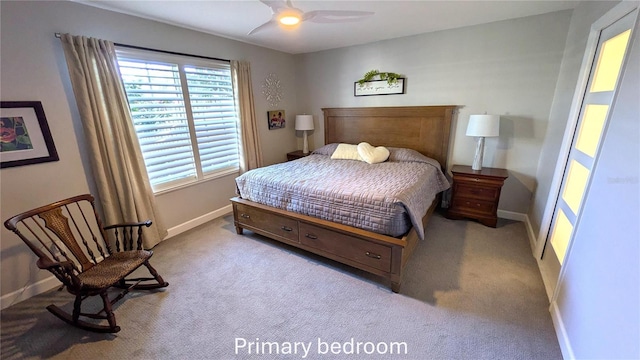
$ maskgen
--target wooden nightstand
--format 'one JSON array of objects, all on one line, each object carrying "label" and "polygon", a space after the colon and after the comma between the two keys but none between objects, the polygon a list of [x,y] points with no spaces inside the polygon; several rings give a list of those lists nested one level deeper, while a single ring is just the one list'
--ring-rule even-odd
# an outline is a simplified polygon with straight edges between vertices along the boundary
[{"label": "wooden nightstand", "polygon": [[311,152],[304,154],[302,150],[298,150],[291,152],[287,153],[287,160],[289,161],[298,159],[309,155]]},{"label": "wooden nightstand", "polygon": [[497,221],[497,210],[501,189],[506,178],[508,178],[508,171],[504,169],[492,168],[483,168],[479,171],[474,171],[470,166],[454,165],[451,170],[453,175],[452,195],[450,205],[446,214],[447,218],[453,219],[472,218],[487,226],[496,227]]}]

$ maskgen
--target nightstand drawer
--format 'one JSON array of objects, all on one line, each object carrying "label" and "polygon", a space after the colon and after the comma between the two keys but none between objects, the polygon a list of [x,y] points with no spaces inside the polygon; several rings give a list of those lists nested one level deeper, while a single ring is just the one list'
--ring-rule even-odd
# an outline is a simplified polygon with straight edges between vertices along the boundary
[{"label": "nightstand drawer", "polygon": [[495,202],[485,201],[478,200],[469,198],[456,197],[453,201],[452,206],[452,210],[459,212],[469,212],[478,214],[483,215],[491,215],[495,214],[496,208]]},{"label": "nightstand drawer", "polygon": [[454,174],[453,178],[456,183],[463,184],[467,184],[468,186],[479,187],[487,186],[492,187],[501,187],[503,183],[503,179],[494,179],[476,176],[470,175],[464,175]]},{"label": "nightstand drawer", "polygon": [[490,187],[484,187],[472,186],[462,183],[460,184],[456,184],[455,190],[456,194],[456,197],[471,198],[486,200],[492,201],[498,198],[499,194],[500,188]]}]

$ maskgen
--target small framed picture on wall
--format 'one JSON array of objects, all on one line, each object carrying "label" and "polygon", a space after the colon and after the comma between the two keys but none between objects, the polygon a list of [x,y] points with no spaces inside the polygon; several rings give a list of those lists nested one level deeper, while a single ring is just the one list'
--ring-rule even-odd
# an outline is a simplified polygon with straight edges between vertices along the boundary
[{"label": "small framed picture on wall", "polygon": [[283,110],[275,110],[271,111],[268,111],[268,122],[269,130],[276,129],[285,128],[286,123],[285,122],[285,111]]},{"label": "small framed picture on wall", "polygon": [[41,102],[37,101],[1,101],[0,106],[0,168],[4,168],[49,162],[58,161],[59,159]]}]

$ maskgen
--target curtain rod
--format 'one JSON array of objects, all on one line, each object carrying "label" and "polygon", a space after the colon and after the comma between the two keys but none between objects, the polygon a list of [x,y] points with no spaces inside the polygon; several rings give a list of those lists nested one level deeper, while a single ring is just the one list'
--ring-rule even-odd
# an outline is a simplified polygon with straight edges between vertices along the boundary
[{"label": "curtain rod", "polygon": [[[162,50],[155,49],[137,46],[118,43],[114,43],[115,46],[130,48],[139,50],[143,50],[159,52],[174,55],[186,56],[204,59],[220,61],[227,62],[231,60],[212,57],[203,56],[177,52]],[[56,32],[55,35],[56,38],[61,38],[61,33]]]}]

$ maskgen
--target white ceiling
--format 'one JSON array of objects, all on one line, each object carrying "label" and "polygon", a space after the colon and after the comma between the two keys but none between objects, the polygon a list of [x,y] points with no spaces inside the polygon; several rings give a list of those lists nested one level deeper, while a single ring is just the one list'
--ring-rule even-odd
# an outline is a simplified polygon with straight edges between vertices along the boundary
[{"label": "white ceiling", "polygon": [[271,19],[271,9],[257,0],[177,1],[150,1],[146,0],[126,1],[111,0],[105,1],[73,0],[84,4],[159,21],[293,54],[312,52],[430,32],[570,9],[576,6],[578,1],[543,0],[533,1],[516,0],[506,1],[432,1],[421,0],[405,1],[397,0],[369,1],[361,0],[323,1],[293,0],[293,5],[303,11],[320,10],[350,10],[373,11],[374,15],[358,22],[336,23],[320,23],[304,22],[294,29],[275,27],[248,36],[249,31]]}]

